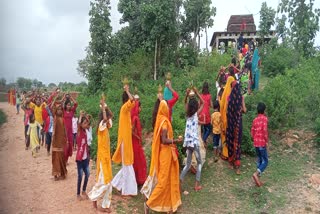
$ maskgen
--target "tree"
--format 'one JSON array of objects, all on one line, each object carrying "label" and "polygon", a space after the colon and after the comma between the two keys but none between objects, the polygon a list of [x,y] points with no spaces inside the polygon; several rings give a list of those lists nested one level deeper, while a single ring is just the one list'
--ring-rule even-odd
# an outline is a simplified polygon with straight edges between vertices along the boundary
[{"label": "tree", "polygon": [[282,42],[285,42],[286,37],[288,33],[288,30],[286,26],[287,17],[283,14],[281,18],[276,18],[276,23],[277,23],[276,27],[276,31],[277,37],[282,39]]},{"label": "tree", "polygon": [[152,0],[147,3],[143,4],[141,10],[142,28],[150,37],[151,41],[153,41],[154,47],[154,80],[158,79],[157,78],[157,69],[161,64],[161,57],[162,49],[164,49],[171,45],[176,45],[177,38],[176,19],[176,4],[175,0],[160,1],[158,0]]},{"label": "tree", "polygon": [[205,28],[213,26],[213,18],[216,14],[216,9],[215,7],[211,7],[211,0],[186,0],[183,4],[185,13],[185,17],[183,19],[183,25],[184,31],[189,33],[193,33],[193,38],[192,42],[194,49],[197,49],[197,44],[196,40],[199,35],[200,31],[205,29]]},{"label": "tree", "polygon": [[33,83],[31,79],[23,78],[24,77],[19,77],[16,82],[18,86],[20,89],[29,90],[31,89]]},{"label": "tree", "polygon": [[110,64],[113,62],[112,59],[113,49],[111,40],[112,36],[112,28],[110,22],[110,0],[95,0],[90,3],[90,9],[89,13],[90,19],[90,28],[89,28],[91,39],[89,45],[86,49],[87,54],[85,59],[79,61],[77,71],[89,80],[89,91],[94,93],[98,91],[101,87],[101,82],[104,71],[105,64]]},{"label": "tree", "polygon": [[260,12],[259,33],[262,38],[262,41],[264,41],[264,38],[269,35],[271,27],[275,22],[275,16],[276,12],[273,8],[269,7],[268,7],[266,2],[263,2],[261,8]]},{"label": "tree", "polygon": [[49,83],[48,85],[48,89],[49,88],[53,89],[57,87],[58,86],[54,83]]},{"label": "tree", "polygon": [[0,87],[5,87],[6,85],[6,79],[5,78],[1,78],[0,81]]},{"label": "tree", "polygon": [[319,30],[319,26],[320,8],[314,8],[314,0],[310,0],[308,5],[305,0],[282,0],[277,10],[288,14],[288,19],[290,26],[290,39],[294,45],[295,49],[299,50],[305,57],[309,57],[313,54],[315,50],[313,46],[314,44],[314,40],[316,35]]}]

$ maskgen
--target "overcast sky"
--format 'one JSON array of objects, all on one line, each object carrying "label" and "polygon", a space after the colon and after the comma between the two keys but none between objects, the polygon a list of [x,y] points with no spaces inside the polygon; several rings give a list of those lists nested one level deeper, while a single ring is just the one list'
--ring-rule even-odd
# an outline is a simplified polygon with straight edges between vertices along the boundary
[{"label": "overcast sky", "polygon": [[[74,82],[76,83],[85,80],[78,74],[76,69],[78,60],[84,58],[85,54],[84,50],[90,40],[89,27],[89,0],[2,0],[0,3],[0,22],[1,26],[0,49],[0,78],[5,77],[8,82],[13,82],[19,77],[24,77],[33,79],[37,79],[47,84],[52,82],[57,83],[63,81]],[[214,19],[214,26],[208,30],[208,41],[210,42],[212,35],[214,31],[222,31],[226,29],[230,15],[243,14],[254,14],[255,23],[258,27],[259,17],[259,11],[263,0],[227,0],[223,1],[213,0],[213,4],[217,9],[217,13]],[[112,9],[111,16],[113,33],[120,29],[119,20],[121,16],[117,10],[117,0],[111,0],[111,5]],[[277,7],[279,0],[268,0],[267,4],[273,8]],[[315,44],[320,45],[320,34],[318,33]],[[203,35],[201,47],[205,47],[205,38]],[[320,1],[316,1],[315,7],[320,8]]]}]

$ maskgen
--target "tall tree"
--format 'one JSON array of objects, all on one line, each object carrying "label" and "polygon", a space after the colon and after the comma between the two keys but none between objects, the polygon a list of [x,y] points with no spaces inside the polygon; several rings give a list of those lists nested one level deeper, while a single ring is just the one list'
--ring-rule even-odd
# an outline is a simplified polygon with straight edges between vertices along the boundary
[{"label": "tall tree", "polygon": [[216,14],[216,8],[211,6],[211,0],[187,0],[183,3],[185,14],[185,16],[183,20],[184,30],[190,33],[193,33],[193,38],[192,42],[194,49],[197,49],[197,38],[199,35],[200,31],[206,29],[204,28],[213,26],[213,18]]},{"label": "tall tree", "polygon": [[112,28],[110,22],[110,0],[93,0],[90,4],[90,9],[89,13],[90,19],[90,28],[89,28],[91,39],[88,46],[86,51],[87,55],[85,59],[79,61],[78,72],[82,74],[87,78],[89,83],[88,86],[90,92],[95,92],[101,88],[101,83],[102,77],[104,70],[105,64],[112,64],[112,57],[113,49],[111,40],[112,38]]},{"label": "tall tree", "polygon": [[271,26],[275,24],[275,16],[276,12],[273,8],[269,7],[268,7],[266,2],[263,2],[260,11],[260,16],[259,29],[259,33],[262,38],[262,41],[264,41],[264,38],[269,35],[271,27]]},{"label": "tall tree", "polygon": [[157,80],[157,67],[161,65],[161,58],[162,50],[172,44],[176,44],[177,39],[176,16],[176,1],[174,0],[158,1],[160,0],[151,0],[147,4],[145,2],[141,8],[141,12],[142,28],[148,35],[149,33],[150,38],[154,45],[154,79]]},{"label": "tall tree", "polygon": [[320,8],[314,8],[314,0],[309,0],[309,4],[304,0],[282,0],[278,7],[278,11],[284,12],[288,14],[288,19],[290,26],[290,38],[294,45],[296,49],[301,51],[305,57],[311,56],[314,52],[314,41],[316,34],[319,30],[319,26]]},{"label": "tall tree", "polygon": [[276,29],[276,33],[278,37],[282,39],[282,42],[285,42],[287,34],[288,34],[288,30],[286,26],[287,17],[286,17],[283,13],[281,18],[276,18],[276,24],[277,22]]}]

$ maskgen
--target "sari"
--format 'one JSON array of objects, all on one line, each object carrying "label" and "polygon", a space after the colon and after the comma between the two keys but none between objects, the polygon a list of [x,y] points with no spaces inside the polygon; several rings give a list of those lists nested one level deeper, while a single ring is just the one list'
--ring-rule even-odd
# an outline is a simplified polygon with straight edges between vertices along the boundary
[{"label": "sari", "polygon": [[226,144],[226,131],[228,123],[227,118],[228,99],[232,89],[231,87],[231,83],[235,80],[234,77],[230,76],[229,76],[222,95],[220,103],[220,109],[222,124],[221,140],[222,144],[222,149],[221,158],[226,160],[228,157],[228,148]]},{"label": "sari", "polygon": [[173,131],[171,123],[169,119],[169,109],[167,103],[163,100],[160,104],[154,129],[152,145],[152,155],[151,159],[149,175],[140,192],[145,195],[148,199],[146,203],[149,208],[155,211],[160,212],[167,212],[171,211],[175,212],[180,205],[181,205],[181,201],[179,185],[179,162],[176,153],[176,149],[173,145],[163,144],[161,142],[161,130],[168,130],[168,139],[173,139]]},{"label": "sari", "polygon": [[253,81],[252,87],[253,91],[254,89],[258,90],[259,88],[259,83],[260,73],[259,66],[258,68],[260,58],[259,53],[257,48],[256,48],[253,55],[252,62],[252,70],[251,68],[252,73],[252,77]]},{"label": "sari", "polygon": [[133,131],[132,132],[132,140],[134,156],[133,168],[134,168],[136,179],[138,185],[143,185],[146,179],[147,175],[147,169],[146,160],[144,152],[142,145],[142,129],[139,116],[139,101],[135,101],[135,106],[131,111],[131,117],[132,127],[134,127]]},{"label": "sari", "polygon": [[129,100],[123,104],[120,110],[117,147],[112,159],[116,163],[122,163],[122,167],[113,179],[111,183],[113,187],[114,187],[119,191],[121,191],[122,195],[137,195],[137,184],[133,167],[134,159],[133,147],[132,142],[132,135],[131,112],[132,108],[136,105],[134,101]]},{"label": "sari", "polygon": [[73,118],[76,111],[77,105],[77,103],[74,103],[73,107],[68,111],[64,110],[63,113],[64,122],[66,130],[67,138],[67,143],[64,149],[64,153],[66,162],[68,162],[69,157],[71,157],[73,152],[73,137],[72,122],[72,118]]},{"label": "sari", "polygon": [[56,109],[54,108],[52,112],[54,116],[54,124],[52,140],[52,175],[56,177],[60,177],[64,178],[67,174],[67,171],[65,158],[64,153],[64,148],[67,143],[67,137],[64,122],[62,114],[61,116],[56,115]]},{"label": "sari", "polygon": [[109,129],[108,124],[101,121],[98,128],[97,133],[98,142],[97,155],[96,168],[97,166],[96,179],[96,183],[88,195],[91,201],[96,201],[102,197],[102,208],[110,208],[112,195],[112,186],[111,182],[113,177],[112,176],[111,156],[110,153],[110,144]]},{"label": "sari", "polygon": [[227,131],[226,140],[228,147],[228,159],[229,163],[238,167],[240,166],[241,151],[242,131],[242,98],[240,84],[236,83],[231,92],[228,107],[227,119],[228,123]]}]

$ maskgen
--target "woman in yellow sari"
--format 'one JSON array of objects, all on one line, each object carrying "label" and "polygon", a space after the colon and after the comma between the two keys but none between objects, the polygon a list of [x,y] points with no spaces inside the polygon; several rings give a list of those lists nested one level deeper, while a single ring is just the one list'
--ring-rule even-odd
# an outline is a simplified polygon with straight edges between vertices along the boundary
[{"label": "woman in yellow sari", "polygon": [[182,142],[182,136],[177,139],[173,139],[173,131],[169,116],[169,109],[165,100],[162,100],[162,95],[159,95],[159,100],[155,107],[159,106],[154,128],[154,132],[152,144],[152,154],[149,175],[141,190],[147,199],[145,206],[145,214],[149,213],[149,209],[159,212],[167,212],[171,213],[176,212],[177,208],[181,205],[179,178],[179,162],[176,153],[176,148],[173,144]]},{"label": "woman in yellow sari", "polygon": [[111,204],[112,192],[112,186],[111,182],[113,177],[112,172],[110,149],[110,143],[109,130],[112,126],[112,119],[113,115],[111,111],[107,106],[105,102],[104,98],[102,98],[100,106],[101,106],[101,111],[99,115],[99,120],[100,122],[97,131],[98,142],[97,157],[96,165],[97,169],[96,179],[96,183],[92,189],[89,193],[88,196],[93,203],[94,208],[97,209],[97,200],[102,198],[101,211],[106,212],[111,212],[110,208]]},{"label": "woman in yellow sari", "polygon": [[227,160],[228,156],[228,149],[226,143],[226,139],[227,121],[227,114],[228,102],[228,98],[230,94],[232,89],[231,84],[235,79],[233,76],[229,76],[222,95],[220,103],[220,109],[222,124],[222,128],[221,137],[222,147],[221,158],[225,160]]}]

